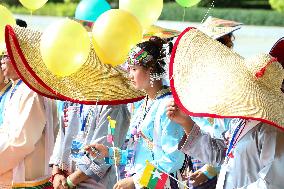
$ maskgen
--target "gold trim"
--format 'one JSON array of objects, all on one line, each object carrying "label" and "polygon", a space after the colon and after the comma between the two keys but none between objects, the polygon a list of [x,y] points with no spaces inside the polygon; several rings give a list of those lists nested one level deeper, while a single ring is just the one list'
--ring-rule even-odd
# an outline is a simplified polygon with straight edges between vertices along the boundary
[{"label": "gold trim", "polygon": [[41,181],[33,182],[19,183],[14,183],[13,182],[12,187],[34,187],[42,185],[48,182],[49,180],[49,178],[46,179]]},{"label": "gold trim", "polygon": [[10,82],[8,83],[3,87],[5,88],[2,88],[0,92],[0,96],[2,96],[7,89],[7,88],[11,86],[13,84]]}]

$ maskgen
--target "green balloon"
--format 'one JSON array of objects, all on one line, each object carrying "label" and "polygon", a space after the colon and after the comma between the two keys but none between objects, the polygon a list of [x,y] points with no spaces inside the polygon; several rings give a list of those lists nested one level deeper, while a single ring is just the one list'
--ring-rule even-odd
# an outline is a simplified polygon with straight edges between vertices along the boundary
[{"label": "green balloon", "polygon": [[185,8],[191,7],[199,3],[201,0],[176,0],[177,3],[183,7],[187,7]]}]

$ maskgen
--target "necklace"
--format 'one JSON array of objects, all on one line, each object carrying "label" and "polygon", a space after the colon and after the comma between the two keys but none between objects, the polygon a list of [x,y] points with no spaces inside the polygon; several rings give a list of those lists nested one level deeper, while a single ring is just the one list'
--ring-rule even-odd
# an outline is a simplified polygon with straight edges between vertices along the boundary
[{"label": "necklace", "polygon": [[[149,99],[148,94],[145,98],[143,103],[137,113],[139,116],[137,120],[138,120],[134,127],[132,128],[130,138],[127,142],[127,147],[130,152],[131,150],[131,154],[128,158],[130,162],[128,163],[133,166],[134,165],[136,150],[138,142],[142,137],[146,143],[147,147],[152,151],[154,145],[152,140],[148,139],[143,133],[142,135],[141,128],[142,124],[144,121],[152,106],[155,101],[164,97],[171,94],[170,89],[167,87],[163,87],[163,89],[157,92],[157,94],[155,98],[149,103]],[[153,154],[152,152],[152,156],[154,160]]]}]

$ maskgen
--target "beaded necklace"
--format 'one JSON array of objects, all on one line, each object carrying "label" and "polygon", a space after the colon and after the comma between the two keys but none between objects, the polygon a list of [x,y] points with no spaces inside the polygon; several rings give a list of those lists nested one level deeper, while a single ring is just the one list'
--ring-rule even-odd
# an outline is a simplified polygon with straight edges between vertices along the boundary
[{"label": "beaded necklace", "polygon": [[[137,146],[139,140],[144,139],[146,143],[149,142],[148,146],[150,150],[152,150],[151,145],[152,147],[154,146],[153,142],[148,139],[146,140],[145,136],[142,134],[141,130],[141,126],[146,117],[155,101],[160,99],[166,96],[171,94],[170,89],[167,87],[163,87],[163,89],[159,91],[158,90],[156,97],[151,101],[153,102],[149,103],[149,99],[148,95],[145,97],[144,102],[140,109],[139,114],[140,115],[138,123],[135,125],[131,131],[130,139],[129,139],[127,147],[128,147],[129,154],[128,156],[129,164],[133,167],[135,159],[136,150]],[[153,152],[152,155],[152,156],[154,160]],[[129,175],[128,172],[127,175]]]}]

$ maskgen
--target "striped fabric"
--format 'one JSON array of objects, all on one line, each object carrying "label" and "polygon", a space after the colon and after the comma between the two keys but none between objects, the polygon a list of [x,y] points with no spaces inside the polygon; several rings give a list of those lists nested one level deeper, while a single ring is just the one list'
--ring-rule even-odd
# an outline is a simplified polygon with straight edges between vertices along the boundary
[{"label": "striped fabric", "polygon": [[19,186],[21,185],[17,186],[11,188],[13,189],[53,189],[53,186],[51,182],[47,182],[45,183],[40,185],[34,186],[23,186],[25,185]]}]

